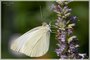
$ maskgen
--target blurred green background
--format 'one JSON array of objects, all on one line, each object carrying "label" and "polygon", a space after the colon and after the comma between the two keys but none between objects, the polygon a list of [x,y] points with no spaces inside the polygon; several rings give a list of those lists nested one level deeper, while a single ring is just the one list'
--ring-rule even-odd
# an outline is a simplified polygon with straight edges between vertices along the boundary
[{"label": "blurred green background", "polygon": [[[40,1],[2,1],[1,4],[1,19],[2,17],[1,22],[2,37],[1,40],[1,58],[5,59],[7,58],[9,59],[14,58],[12,59],[16,58],[14,59],[21,58],[31,58],[27,56],[16,56],[12,54],[9,48],[9,44],[10,40],[12,37],[20,34],[21,35],[29,30],[33,28],[41,25],[44,21],[48,23],[53,20],[56,20],[57,19],[56,14],[52,11],[50,10],[50,6],[55,2],[47,1],[48,2],[42,1],[44,2]],[[75,1],[77,2],[72,2],[68,5],[71,9],[72,7],[72,15],[73,15],[77,16],[80,21],[77,22],[77,25],[74,30],[75,36],[76,34],[79,40],[80,44],[79,52],[80,51],[82,53],[87,53],[88,56],[89,54],[89,2],[87,1]],[[50,43],[50,47],[48,52],[43,56],[41,57],[37,57],[40,58],[44,58],[48,59],[51,58],[55,59],[53,58],[58,58],[55,52],[54,52],[57,47],[57,40],[55,40],[55,34],[51,33]],[[41,18],[40,10],[40,6],[41,6],[41,10],[43,14],[43,18]]]}]

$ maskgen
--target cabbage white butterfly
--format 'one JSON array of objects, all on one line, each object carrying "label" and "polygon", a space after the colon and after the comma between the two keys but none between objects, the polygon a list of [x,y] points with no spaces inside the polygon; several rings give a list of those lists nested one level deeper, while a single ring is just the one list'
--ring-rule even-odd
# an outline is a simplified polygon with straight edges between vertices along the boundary
[{"label": "cabbage white butterfly", "polygon": [[12,43],[10,47],[12,50],[19,52],[31,57],[38,57],[43,55],[48,51],[49,47],[50,35],[50,30],[51,32],[50,27],[48,24],[44,22],[42,25],[42,26],[37,27],[32,29],[21,36],[14,41]]}]

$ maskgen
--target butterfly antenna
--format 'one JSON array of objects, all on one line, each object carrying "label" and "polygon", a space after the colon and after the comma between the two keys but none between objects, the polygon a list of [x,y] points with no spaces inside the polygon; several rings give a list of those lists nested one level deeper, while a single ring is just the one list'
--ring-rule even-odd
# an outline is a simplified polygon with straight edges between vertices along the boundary
[{"label": "butterfly antenna", "polygon": [[43,19],[42,10],[40,5],[40,9],[41,21]]}]

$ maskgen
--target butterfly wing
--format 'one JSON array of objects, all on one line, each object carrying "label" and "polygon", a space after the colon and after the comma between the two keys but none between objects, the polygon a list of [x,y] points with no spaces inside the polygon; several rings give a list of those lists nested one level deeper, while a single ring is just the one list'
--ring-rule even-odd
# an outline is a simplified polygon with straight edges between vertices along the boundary
[{"label": "butterfly wing", "polygon": [[[25,46],[27,46],[27,47],[23,48],[24,50],[22,50],[21,52],[29,56],[31,56],[31,57],[38,57],[44,55],[48,50],[49,49],[49,38],[50,38],[50,32],[43,32],[43,31],[40,31],[40,33],[39,34],[41,34],[41,36],[40,37],[38,36],[36,38],[39,38],[38,41],[35,44],[33,44],[33,46],[31,47],[31,44],[30,43],[33,43],[34,41],[32,38],[33,42],[31,42],[30,40],[26,44]],[[30,47],[31,47],[31,48]]]},{"label": "butterfly wing", "polygon": [[25,42],[29,39],[31,38],[32,34],[33,34],[38,31],[41,27],[41,26],[34,28],[24,34],[12,42],[10,47],[12,50],[19,51],[21,47],[24,43]]},{"label": "butterfly wing", "polygon": [[30,56],[31,57],[38,57],[43,55],[47,52],[49,48],[49,44],[50,32],[47,31],[49,30],[46,30],[41,27],[36,27],[38,28],[35,28],[29,31],[23,35],[15,41],[14,42],[11,46],[11,49],[25,54],[26,55]]}]

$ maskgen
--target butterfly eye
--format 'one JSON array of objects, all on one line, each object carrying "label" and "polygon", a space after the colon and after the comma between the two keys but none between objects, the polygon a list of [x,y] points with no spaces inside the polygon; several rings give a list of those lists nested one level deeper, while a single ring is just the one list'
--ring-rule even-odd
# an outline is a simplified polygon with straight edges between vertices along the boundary
[{"label": "butterfly eye", "polygon": [[44,23],[43,21],[42,26],[44,26],[48,25],[45,21]]}]

